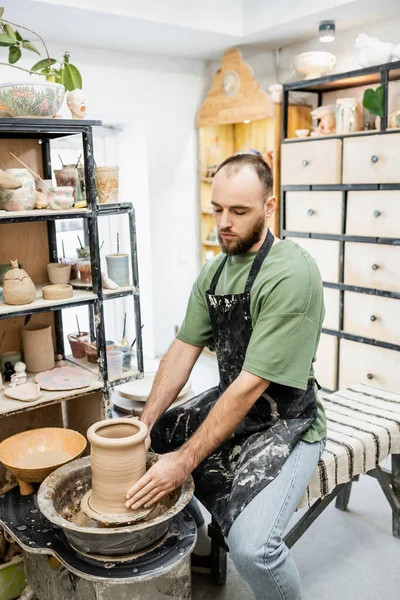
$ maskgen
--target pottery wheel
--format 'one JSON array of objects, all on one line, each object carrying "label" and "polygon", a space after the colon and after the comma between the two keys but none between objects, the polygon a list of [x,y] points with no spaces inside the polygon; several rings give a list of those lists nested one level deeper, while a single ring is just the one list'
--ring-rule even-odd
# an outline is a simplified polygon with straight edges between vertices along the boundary
[{"label": "pottery wheel", "polygon": [[131,524],[143,520],[154,510],[154,506],[147,508],[143,508],[143,507],[129,513],[122,515],[108,515],[98,512],[92,508],[90,502],[92,494],[92,490],[89,490],[83,497],[81,503],[81,510],[90,518],[107,525],[126,524]]}]

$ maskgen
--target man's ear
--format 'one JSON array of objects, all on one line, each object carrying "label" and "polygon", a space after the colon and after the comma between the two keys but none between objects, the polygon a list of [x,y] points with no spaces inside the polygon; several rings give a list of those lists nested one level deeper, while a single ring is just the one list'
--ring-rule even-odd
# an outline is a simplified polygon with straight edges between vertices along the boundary
[{"label": "man's ear", "polygon": [[276,208],[277,203],[277,199],[276,196],[271,196],[266,200],[265,207],[266,217],[269,218],[272,216]]}]

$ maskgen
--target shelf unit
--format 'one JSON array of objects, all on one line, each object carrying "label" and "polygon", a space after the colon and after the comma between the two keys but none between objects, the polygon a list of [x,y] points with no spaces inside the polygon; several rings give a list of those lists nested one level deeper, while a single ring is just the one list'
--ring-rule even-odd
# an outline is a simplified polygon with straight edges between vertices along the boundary
[{"label": "shelf unit", "polygon": [[[400,171],[398,167],[400,156],[400,129],[388,129],[389,83],[400,80],[400,61],[344,73],[335,74],[313,80],[288,83],[283,88],[282,122],[281,238],[290,238],[306,248],[314,257],[321,268],[328,314],[322,330],[321,344],[317,355],[316,372],[318,378],[319,361],[322,366],[321,384],[326,391],[333,391],[361,380],[383,388],[399,389],[400,335],[399,327],[400,307],[400,271],[396,274],[400,260]],[[377,84],[383,85],[384,116],[380,119],[380,129],[341,135],[322,136],[295,140],[288,139],[288,103],[292,91],[305,91],[316,95],[319,106],[324,104],[324,94],[344,90],[346,96],[351,96],[349,89]],[[293,177],[288,172],[287,165],[295,173]],[[322,182],[325,175],[329,182]],[[306,184],[307,175],[311,180]],[[303,174],[308,167],[308,175]]]},{"label": "shelf unit", "polygon": [[[8,158],[10,148],[45,179],[51,179],[50,140],[71,135],[80,135],[82,139],[86,186],[87,208],[67,211],[37,210],[18,212],[0,212],[0,262],[7,262],[11,252],[19,255],[20,261],[33,279],[37,279],[37,297],[31,305],[11,306],[0,301],[0,337],[6,329],[16,347],[20,347],[20,329],[26,320],[32,317],[52,326],[56,353],[64,355],[62,310],[70,306],[88,306],[91,338],[97,341],[98,362],[85,372],[91,371],[89,388],[64,392],[42,392],[41,399],[33,403],[26,403],[10,400],[0,393],[0,418],[16,416],[42,408],[40,422],[45,423],[62,425],[61,412],[43,413],[46,407],[68,400],[65,411],[74,427],[84,433],[89,425],[100,418],[111,417],[111,407],[110,396],[112,388],[119,383],[139,377],[143,372],[143,357],[135,218],[134,207],[129,203],[98,205],[95,185],[92,128],[102,124],[98,121],[87,121],[44,119],[23,119],[5,118],[0,120],[0,167],[5,168],[15,166],[13,160]],[[58,262],[55,220],[74,218],[84,219],[85,242],[89,244],[92,264],[92,285],[75,288],[73,298],[59,301],[42,300],[41,293],[45,277],[45,265],[49,262]],[[106,340],[103,306],[104,302],[127,296],[132,297],[135,320],[136,342],[136,366],[118,381],[109,380],[105,344]],[[131,256],[132,284],[116,290],[102,289],[98,232],[98,219],[120,214],[126,215],[129,221]],[[4,427],[2,438],[26,427],[27,421],[20,419]],[[85,367],[74,360],[69,362],[79,370]],[[34,248],[28,251],[22,244],[33,244]],[[92,399],[97,404],[94,410]]]}]

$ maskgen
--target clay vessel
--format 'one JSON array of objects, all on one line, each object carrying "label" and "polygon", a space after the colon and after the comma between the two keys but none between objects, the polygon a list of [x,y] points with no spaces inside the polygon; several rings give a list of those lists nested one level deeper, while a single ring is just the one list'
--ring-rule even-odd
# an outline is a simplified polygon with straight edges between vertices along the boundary
[{"label": "clay vessel", "polygon": [[132,514],[132,509],[125,507],[127,490],[138,481],[146,473],[146,460],[145,439],[149,430],[145,424],[135,419],[127,418],[119,418],[117,419],[107,419],[96,423],[88,429],[87,436],[91,446],[92,494],[90,501],[91,509],[103,515],[123,515]]},{"label": "clay vessel", "polygon": [[32,373],[38,373],[49,369],[53,369],[55,365],[54,356],[54,350],[51,329],[51,325],[41,325],[29,324],[22,329],[22,335],[25,361],[27,370]]},{"label": "clay vessel", "polygon": [[11,261],[11,270],[7,271],[4,276],[4,286],[3,291],[4,303],[12,305],[20,305],[32,303],[36,296],[36,290],[32,280],[24,270],[18,267],[18,261]]},{"label": "clay vessel", "polygon": [[70,264],[54,263],[50,263],[47,265],[47,269],[49,280],[52,284],[59,284],[64,285],[68,284],[69,280],[70,280],[71,266]]}]

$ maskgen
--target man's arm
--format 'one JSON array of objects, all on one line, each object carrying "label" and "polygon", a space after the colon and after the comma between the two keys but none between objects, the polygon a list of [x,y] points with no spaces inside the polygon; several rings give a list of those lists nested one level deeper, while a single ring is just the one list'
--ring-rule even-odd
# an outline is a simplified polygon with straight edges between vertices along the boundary
[{"label": "man's arm", "polygon": [[198,465],[227,439],[231,436],[253,405],[269,385],[268,381],[243,370],[238,377],[228,388],[214,406],[207,417],[199,428],[193,435],[178,451],[166,454],[160,457],[159,461],[128,491],[126,506],[130,506],[134,509],[144,505],[151,505],[155,503],[166,494],[177,488]]},{"label": "man's arm", "polygon": [[152,389],[140,419],[143,422],[148,426],[150,433],[153,426],[169,407],[176,398],[188,379],[194,365],[203,349],[204,348],[191,345],[177,339],[175,339],[161,361],[153,385]]}]

